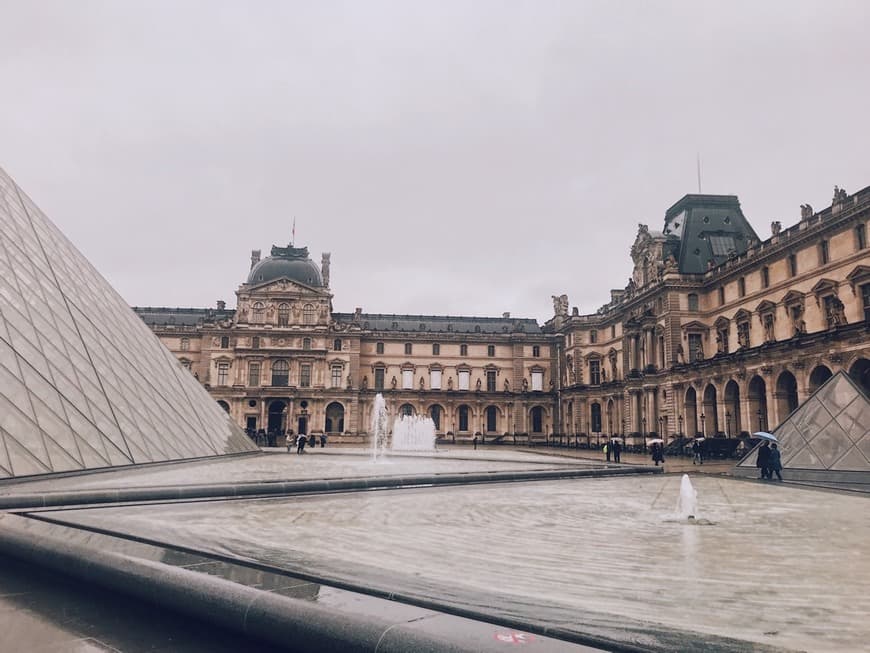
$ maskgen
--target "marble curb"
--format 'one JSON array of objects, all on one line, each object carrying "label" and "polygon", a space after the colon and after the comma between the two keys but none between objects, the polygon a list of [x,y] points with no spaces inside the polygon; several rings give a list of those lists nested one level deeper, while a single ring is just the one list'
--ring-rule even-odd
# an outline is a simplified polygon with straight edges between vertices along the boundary
[{"label": "marble curb", "polygon": [[508,631],[493,624],[436,612],[410,618],[401,616],[401,609],[390,619],[390,609],[382,616],[341,611],[307,601],[239,584],[226,579],[125,554],[93,548],[36,533],[27,528],[25,516],[0,515],[0,553],[116,593],[123,594],[212,624],[223,629],[294,651],[328,651],[386,653],[459,653],[504,651],[504,636],[523,636],[527,650],[548,653],[563,651],[592,652],[600,649],[540,635]]},{"label": "marble curb", "polygon": [[592,469],[562,469],[425,474],[398,476],[384,476],[286,481],[163,486],[63,491],[0,496],[0,510],[15,510],[80,505],[216,498],[234,498],[250,496],[271,496],[402,487],[532,481],[543,480],[600,477],[663,473],[663,468],[651,466],[626,466]]}]

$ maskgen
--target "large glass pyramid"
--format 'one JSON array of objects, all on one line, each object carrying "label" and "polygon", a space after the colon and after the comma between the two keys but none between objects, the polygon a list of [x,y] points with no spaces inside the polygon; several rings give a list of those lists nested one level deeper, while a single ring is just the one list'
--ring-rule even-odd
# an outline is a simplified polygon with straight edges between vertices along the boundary
[{"label": "large glass pyramid", "polygon": [[237,453],[256,449],[251,442],[92,266],[0,168],[0,477],[15,477]]},{"label": "large glass pyramid", "polygon": [[[785,420],[774,432],[778,440],[784,470],[800,470],[808,472],[861,472],[870,473],[870,401],[847,373],[841,371],[829,379]],[[755,467],[756,455],[753,450],[738,463],[738,468]],[[825,475],[814,474],[818,479]]]}]

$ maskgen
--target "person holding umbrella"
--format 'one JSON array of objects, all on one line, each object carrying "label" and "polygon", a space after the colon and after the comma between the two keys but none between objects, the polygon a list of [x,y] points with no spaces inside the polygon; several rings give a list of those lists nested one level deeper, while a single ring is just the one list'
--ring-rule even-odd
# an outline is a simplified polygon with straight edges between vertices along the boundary
[{"label": "person holding umbrella", "polygon": [[771,452],[768,441],[764,440],[758,450],[756,462],[756,467],[760,469],[760,475],[759,479],[766,479],[770,478],[770,456]]},{"label": "person holding umbrella", "polygon": [[781,473],[782,468],[781,459],[781,454],[776,443],[772,443],[769,454],[768,478],[772,480],[773,473],[775,472],[779,481],[783,480]]}]

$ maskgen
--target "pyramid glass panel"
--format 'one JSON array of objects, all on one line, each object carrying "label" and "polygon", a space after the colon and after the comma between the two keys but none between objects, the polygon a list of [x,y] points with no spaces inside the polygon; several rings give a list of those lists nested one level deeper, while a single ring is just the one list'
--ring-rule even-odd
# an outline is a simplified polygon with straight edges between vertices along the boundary
[{"label": "pyramid glass panel", "polygon": [[118,294],[0,168],[0,407],[0,449],[0,478],[257,451],[253,443],[180,364]]}]

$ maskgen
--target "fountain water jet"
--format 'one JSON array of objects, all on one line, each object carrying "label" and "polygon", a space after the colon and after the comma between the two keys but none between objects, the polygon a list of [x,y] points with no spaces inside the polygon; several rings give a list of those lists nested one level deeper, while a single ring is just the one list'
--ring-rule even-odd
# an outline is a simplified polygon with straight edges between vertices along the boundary
[{"label": "fountain water jet", "polygon": [[372,442],[372,459],[375,463],[382,457],[387,447],[388,437],[388,416],[385,401],[381,393],[377,393],[375,397],[374,402],[371,422]]},{"label": "fountain water jet", "polygon": [[395,420],[393,427],[393,432],[391,448],[394,451],[435,451],[436,431],[434,421],[428,417],[412,415],[402,415]]},{"label": "fountain water jet", "polygon": [[697,492],[693,487],[688,474],[683,474],[681,481],[680,494],[677,503],[676,513],[680,518],[687,519],[695,519],[697,510]]}]

